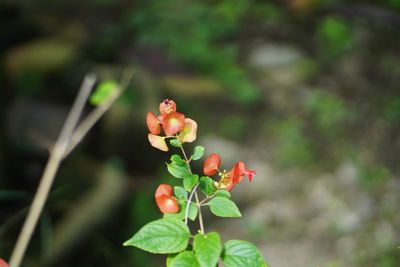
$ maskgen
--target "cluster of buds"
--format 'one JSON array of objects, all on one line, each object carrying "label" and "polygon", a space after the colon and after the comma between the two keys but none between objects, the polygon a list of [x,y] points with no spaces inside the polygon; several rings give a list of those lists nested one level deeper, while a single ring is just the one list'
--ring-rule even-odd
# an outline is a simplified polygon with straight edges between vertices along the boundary
[{"label": "cluster of buds", "polygon": [[[153,112],[148,112],[146,122],[149,130],[148,139],[152,146],[160,150],[165,151],[169,150],[168,146],[165,140],[167,138],[176,138],[182,143],[188,142],[189,143],[193,142],[196,138],[197,130],[197,124],[194,120],[185,117],[185,115],[176,111],[176,104],[173,100],[165,99],[159,106],[160,115],[156,116]],[[164,135],[162,136],[160,135],[163,129]]]},{"label": "cluster of buds", "polygon": [[244,176],[247,176],[250,183],[256,172],[253,170],[247,170],[244,162],[240,161],[236,162],[233,167],[229,172],[225,170],[221,171],[220,172],[221,158],[217,153],[213,153],[205,161],[203,170],[205,175],[210,176],[216,175],[217,173],[220,177],[219,181],[215,181],[215,184],[218,190],[219,189],[230,191],[239,183],[241,182]]}]

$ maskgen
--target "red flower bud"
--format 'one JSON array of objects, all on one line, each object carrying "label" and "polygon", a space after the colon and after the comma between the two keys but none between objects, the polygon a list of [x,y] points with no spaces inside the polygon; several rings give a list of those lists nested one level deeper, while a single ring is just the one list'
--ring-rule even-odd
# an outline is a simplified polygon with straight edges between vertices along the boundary
[{"label": "red flower bud", "polygon": [[167,184],[162,184],[160,185],[159,185],[155,193],[155,197],[156,201],[158,207],[162,213],[177,213],[179,210],[179,205],[177,201],[173,196],[173,190],[171,186]]},{"label": "red flower bud", "polygon": [[9,267],[8,263],[4,260],[5,259],[0,258],[0,267]]},{"label": "red flower bud", "polygon": [[176,104],[173,100],[167,99],[164,100],[164,101],[160,103],[159,108],[160,112],[162,115],[171,113],[172,112],[176,112]]},{"label": "red flower bud", "polygon": [[170,185],[166,184],[160,184],[157,189],[155,193],[155,198],[162,196],[162,195],[171,196],[173,195],[173,189]]},{"label": "red flower bud", "polygon": [[149,130],[151,134],[157,135],[160,134],[161,130],[161,126],[160,123],[156,117],[152,112],[148,112],[147,115],[146,122]]},{"label": "red flower bud", "polygon": [[179,204],[178,204],[176,199],[172,197],[169,197],[165,195],[159,196],[161,197],[156,198],[156,202],[159,209],[162,213],[177,213],[179,210]]},{"label": "red flower bud", "polygon": [[217,173],[221,163],[221,159],[219,155],[215,153],[214,153],[210,155],[205,161],[203,170],[205,175],[211,176],[216,174]]}]

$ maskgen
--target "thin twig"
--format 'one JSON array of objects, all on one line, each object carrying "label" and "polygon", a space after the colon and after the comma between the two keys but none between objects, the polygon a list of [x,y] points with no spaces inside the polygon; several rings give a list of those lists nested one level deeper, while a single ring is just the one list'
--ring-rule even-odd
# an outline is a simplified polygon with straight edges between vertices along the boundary
[{"label": "thin twig", "polygon": [[199,220],[200,230],[201,234],[204,234],[205,233],[203,220],[202,216],[201,207],[198,196],[197,192],[195,190],[195,196],[198,209],[199,213]]},{"label": "thin twig", "polygon": [[75,101],[65,122],[55,145],[51,152],[39,185],[27,217],[25,221],[10,259],[10,267],[19,267],[25,254],[26,250],[46,201],[56,173],[61,162],[74,129],[76,126],[81,115],[86,102],[95,83],[96,77],[92,74],[86,76],[83,82]]},{"label": "thin twig", "polygon": [[87,133],[93,126],[110,108],[122,93],[126,90],[133,75],[133,70],[127,70],[124,74],[121,83],[121,87],[116,90],[106,101],[98,106],[80,123],[76,129],[73,134],[66,150],[64,154],[64,158],[68,156],[82,140]]}]

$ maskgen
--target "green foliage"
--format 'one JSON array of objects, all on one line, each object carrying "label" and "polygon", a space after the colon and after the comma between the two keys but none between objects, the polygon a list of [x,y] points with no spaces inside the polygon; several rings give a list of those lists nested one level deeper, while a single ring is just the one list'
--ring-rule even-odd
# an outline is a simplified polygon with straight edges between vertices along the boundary
[{"label": "green foliage", "polygon": [[185,162],[181,162],[173,161],[169,164],[167,162],[167,169],[170,174],[176,178],[183,178],[188,175],[190,175],[187,165]]},{"label": "green foliage", "polygon": [[306,110],[313,118],[318,130],[326,136],[329,137],[334,137],[342,127],[341,127],[346,118],[348,118],[349,113],[346,108],[344,103],[341,99],[330,93],[325,91],[317,90],[312,92],[306,103]]},{"label": "green foliage", "polygon": [[244,267],[242,266],[251,267],[266,267],[268,266],[265,262],[259,250],[252,244],[250,242],[238,240],[231,240],[226,242],[224,246],[224,250],[222,254],[222,258],[224,263],[227,267]]},{"label": "green foliage", "polygon": [[231,195],[228,191],[224,190],[219,190],[215,192],[215,195],[221,197],[230,198],[231,196]]},{"label": "green foliage", "polygon": [[194,149],[193,154],[191,158],[193,160],[197,160],[202,158],[204,154],[204,153],[205,150],[203,146],[196,146]]},{"label": "green foliage", "polygon": [[383,110],[383,116],[392,123],[398,123],[400,120],[400,97],[393,97],[385,101],[385,104]]},{"label": "green foliage", "polygon": [[211,195],[215,192],[216,188],[214,182],[214,180],[207,176],[202,176],[200,180],[200,182],[199,186],[202,192],[206,195]]},{"label": "green foliage", "polygon": [[179,252],[183,250],[188,246],[188,242],[190,237],[190,232],[188,226],[179,220],[173,219],[159,219],[151,222],[142,227],[134,236],[123,244],[125,246],[134,246],[141,249],[152,253],[163,254],[175,253]]},{"label": "green foliage", "polygon": [[241,217],[241,214],[238,208],[234,202],[224,197],[214,197],[209,203],[210,209],[213,214],[217,216],[224,217]]},{"label": "green foliage", "polygon": [[201,267],[205,267],[216,266],[222,250],[221,242],[219,234],[215,232],[210,232],[205,235],[199,233],[194,237],[193,246],[194,251],[199,263]]},{"label": "green foliage", "polygon": [[182,252],[172,259],[169,264],[168,267],[200,267],[200,266],[193,252],[189,251],[185,251],[183,252]]},{"label": "green foliage", "polygon": [[273,133],[276,140],[277,146],[274,151],[275,157],[278,163],[283,166],[300,166],[304,167],[309,166],[314,162],[314,156],[312,152],[312,148],[310,140],[307,139],[303,132],[303,126],[299,120],[293,119],[289,119],[284,121],[274,122],[269,127]]},{"label": "green foliage", "polygon": [[206,75],[220,80],[228,90],[232,90],[230,96],[239,101],[248,102],[256,100],[259,93],[251,83],[245,72],[239,66],[236,61],[237,55],[235,47],[227,44],[222,45],[219,41],[238,32],[241,22],[249,7],[249,2],[240,0],[211,2],[196,0],[192,1],[176,0],[165,1],[156,0],[143,2],[138,6],[143,12],[133,14],[129,21],[138,34],[139,41],[142,45],[166,48],[170,54],[182,62],[189,65],[194,69]]},{"label": "green foliage", "polygon": [[116,81],[112,80],[107,80],[100,83],[92,94],[89,99],[91,104],[96,106],[101,104],[107,101],[112,94],[118,89],[118,85]]},{"label": "green foliage", "polygon": [[179,147],[178,148],[182,147],[182,145],[180,141],[176,138],[170,140],[170,144],[175,147]]},{"label": "green foliage", "polygon": [[[165,213],[163,217],[166,218],[171,218],[179,220],[181,220],[185,219],[185,214],[187,205],[187,201],[178,200],[178,202],[180,206],[180,211],[177,213]],[[198,213],[198,209],[196,205],[192,202],[191,201],[189,209],[188,218],[193,221],[197,218]]]},{"label": "green foliage", "polygon": [[174,194],[177,199],[187,200],[188,196],[188,194],[184,187],[179,186],[175,186],[174,189]]},{"label": "green foliage", "polygon": [[191,191],[193,188],[197,183],[199,179],[199,176],[196,174],[190,174],[190,173],[186,175],[185,176],[183,180],[183,184],[184,188],[188,191]]},{"label": "green foliage", "polygon": [[319,44],[320,48],[320,52],[325,56],[337,56],[347,51],[351,46],[353,42],[353,37],[351,26],[343,19],[339,17],[332,16],[328,16],[321,22],[318,28],[317,33],[317,37]]}]

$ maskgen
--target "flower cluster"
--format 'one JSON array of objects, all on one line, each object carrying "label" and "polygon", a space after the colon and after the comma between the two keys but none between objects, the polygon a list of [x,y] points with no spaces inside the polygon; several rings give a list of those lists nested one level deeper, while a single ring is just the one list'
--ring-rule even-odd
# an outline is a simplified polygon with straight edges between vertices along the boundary
[{"label": "flower cluster", "polygon": [[[197,123],[191,119],[186,118],[184,114],[177,112],[176,103],[172,100],[166,99],[159,105],[160,115],[156,115],[150,112],[147,114],[148,138],[152,146],[163,151],[169,150],[166,140],[168,139],[170,145],[179,149],[181,153],[172,155],[166,163],[168,174],[177,179],[174,186],[167,184],[160,184],[157,188],[154,196],[157,205],[162,214],[162,218],[150,222],[145,225],[122,245],[135,247],[154,254],[168,254],[166,266],[216,267],[222,261],[225,267],[241,267],[245,266],[260,267],[268,267],[261,253],[256,246],[249,242],[235,239],[223,243],[219,234],[214,231],[207,233],[202,210],[206,209],[216,216],[226,218],[238,218],[242,216],[239,208],[231,197],[230,191],[247,176],[250,182],[256,171],[246,169],[245,162],[237,161],[230,171],[220,170],[221,162],[221,157],[215,153],[211,154],[204,162],[204,175],[194,173],[190,164],[203,158],[205,151],[203,146],[196,145],[191,152],[184,150],[184,142],[192,142],[196,139]],[[190,221],[198,221],[199,229],[193,234],[188,226]],[[219,178],[211,178],[218,174]]]},{"label": "flower cluster", "polygon": [[247,176],[250,183],[256,172],[253,170],[247,170],[244,162],[240,161],[236,162],[233,167],[229,172],[225,170],[221,171],[219,170],[221,163],[221,158],[217,153],[213,153],[205,161],[203,170],[205,175],[212,176],[218,173],[220,180],[215,182],[217,189],[221,189],[229,191],[233,190],[236,185],[241,182],[244,176]]},{"label": "flower cluster", "polygon": [[[152,146],[160,150],[165,151],[169,150],[166,140],[169,137],[172,145],[179,147],[183,150],[183,143],[188,142],[192,142],[196,139],[197,131],[197,123],[190,118],[186,118],[184,114],[177,112],[176,104],[173,100],[165,99],[159,106],[160,115],[156,116],[153,112],[148,112],[146,121],[149,131],[148,138]],[[250,182],[255,174],[255,170],[247,170],[245,164],[241,161],[236,162],[230,171],[223,170],[219,170],[221,163],[221,158],[218,154],[213,153],[206,159],[203,170],[206,177],[203,178],[203,182],[211,183],[210,188],[215,191],[220,190],[231,191],[246,175]],[[160,184],[155,193],[155,199],[159,210],[163,213],[178,213],[180,210],[180,206],[177,200],[174,196],[173,188],[169,185],[165,184]],[[189,184],[193,187],[186,191],[190,191],[198,181],[198,176],[191,173],[189,163],[191,159],[197,159],[194,155],[189,159],[182,159],[178,156],[176,161],[168,165],[171,169],[176,169],[180,172],[187,174],[182,176],[184,183]],[[219,174],[220,179],[216,181],[208,177]],[[200,158],[204,152],[204,148],[202,148]],[[161,134],[163,131],[164,135]]]},{"label": "flower cluster", "polygon": [[[159,106],[160,115],[156,116],[153,112],[148,112],[146,122],[149,130],[148,139],[151,145],[156,148],[163,151],[168,151],[169,149],[165,140],[166,138],[177,137],[181,144],[186,142],[191,143],[196,139],[197,129],[197,124],[194,120],[185,117],[185,115],[176,111],[176,104],[173,100],[165,99]],[[162,129],[165,135],[163,136],[160,135]]]}]

